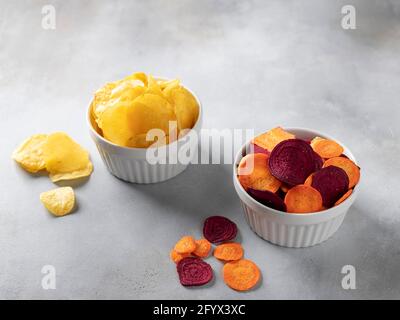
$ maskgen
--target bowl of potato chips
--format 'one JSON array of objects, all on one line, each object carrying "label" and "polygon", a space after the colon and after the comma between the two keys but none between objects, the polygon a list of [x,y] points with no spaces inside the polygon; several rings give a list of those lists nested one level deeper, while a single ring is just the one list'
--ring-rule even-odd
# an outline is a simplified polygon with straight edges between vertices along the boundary
[{"label": "bowl of potato chips", "polygon": [[[107,168],[113,175],[123,180],[134,183],[154,183],[164,181],[173,177],[184,171],[197,152],[198,142],[202,119],[201,103],[195,94],[187,88],[177,79],[167,79],[153,76],[138,72],[119,80],[108,83],[96,91],[89,107],[87,117],[90,133]],[[184,150],[190,150],[189,155],[179,156]]]}]

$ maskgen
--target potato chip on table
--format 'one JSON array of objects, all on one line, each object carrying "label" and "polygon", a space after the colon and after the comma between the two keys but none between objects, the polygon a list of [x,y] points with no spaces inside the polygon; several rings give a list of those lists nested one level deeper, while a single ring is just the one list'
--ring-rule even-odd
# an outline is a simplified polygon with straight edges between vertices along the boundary
[{"label": "potato chip on table", "polygon": [[24,141],[13,153],[12,158],[18,163],[26,170],[31,173],[35,173],[41,170],[45,169],[46,164],[45,163],[43,155],[43,146],[46,142],[47,138],[47,134],[35,134]]},{"label": "potato chip on table", "polygon": [[40,194],[40,199],[43,204],[47,209],[51,213],[56,216],[63,216],[71,213],[74,208],[75,204],[75,195],[73,189],[70,187],[61,187],[55,189],[44,192]]}]

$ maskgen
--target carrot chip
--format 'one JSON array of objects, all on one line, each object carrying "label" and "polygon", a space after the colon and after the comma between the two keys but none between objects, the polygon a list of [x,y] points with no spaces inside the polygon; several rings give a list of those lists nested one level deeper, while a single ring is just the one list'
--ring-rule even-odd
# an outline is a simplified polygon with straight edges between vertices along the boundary
[{"label": "carrot chip", "polygon": [[196,245],[196,249],[192,252],[193,254],[194,255],[201,258],[205,258],[209,255],[211,248],[211,243],[206,239],[198,239],[200,240],[195,240]]},{"label": "carrot chip", "polygon": [[194,238],[191,236],[184,236],[176,243],[174,249],[177,253],[181,254],[192,253],[196,248],[196,244]]},{"label": "carrot chip", "polygon": [[230,287],[235,290],[240,291],[245,291],[249,290],[255,286],[258,282],[260,278],[260,273],[259,269],[255,263],[249,260],[241,259],[242,260],[233,261],[226,263],[223,268],[223,274],[224,282]]},{"label": "carrot chip", "polygon": [[213,254],[217,259],[225,261],[232,261],[241,259],[243,256],[243,249],[241,245],[242,244],[231,242],[233,243],[227,243],[219,245],[216,247]]},{"label": "carrot chip", "polygon": [[322,197],[319,191],[310,186],[304,185],[297,185],[289,190],[285,197],[285,202],[287,209],[287,213],[308,213],[320,211],[322,208]]}]

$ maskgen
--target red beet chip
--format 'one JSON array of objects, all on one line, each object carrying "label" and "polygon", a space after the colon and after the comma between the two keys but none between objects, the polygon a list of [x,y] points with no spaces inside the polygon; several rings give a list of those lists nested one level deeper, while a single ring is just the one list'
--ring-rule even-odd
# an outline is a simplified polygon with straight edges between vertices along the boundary
[{"label": "red beet chip", "polygon": [[199,258],[193,257],[187,257],[180,260],[177,264],[177,270],[181,284],[184,286],[200,286],[206,284],[211,281],[213,277],[213,273],[212,269],[210,265]]},{"label": "red beet chip", "polygon": [[328,208],[333,206],[336,201],[345,193],[347,192],[349,185],[349,179],[345,171],[339,167],[333,166],[328,166],[315,173],[312,178],[311,186],[318,190],[321,194],[323,201],[323,205]]},{"label": "red beet chip", "polygon": [[203,228],[203,234],[206,239],[212,243],[218,243],[226,241],[232,240],[236,237],[237,233],[237,228],[236,224],[227,218],[220,216],[210,216],[205,220]]},{"label": "red beet chip", "polygon": [[253,189],[249,189],[248,192],[249,195],[259,202],[269,207],[277,210],[286,212],[286,206],[283,200],[276,194],[269,191],[262,191]]},{"label": "red beet chip", "polygon": [[309,144],[303,140],[299,139],[290,139],[280,142],[272,151],[269,160],[269,167],[272,174],[274,176],[281,181],[289,185],[293,186],[304,183],[307,177],[317,169],[315,153]]},{"label": "red beet chip", "polygon": [[321,169],[323,165],[323,159],[315,152],[314,151],[315,160],[314,158],[315,167],[315,171],[317,171]]}]

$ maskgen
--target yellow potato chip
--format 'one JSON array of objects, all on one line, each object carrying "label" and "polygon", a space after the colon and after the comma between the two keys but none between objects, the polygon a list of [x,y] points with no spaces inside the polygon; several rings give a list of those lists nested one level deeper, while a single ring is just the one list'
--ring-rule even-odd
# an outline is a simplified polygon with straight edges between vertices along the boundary
[{"label": "yellow potato chip", "polygon": [[176,121],[176,117],[173,108],[166,99],[154,94],[149,94],[145,94],[140,96],[134,100],[127,110],[128,118],[128,125],[134,137],[140,134],[145,134],[152,129],[162,129],[167,135],[169,130],[169,121]]},{"label": "yellow potato chip", "polygon": [[165,98],[165,97],[157,81],[150,75],[148,77],[148,84],[147,88],[146,93],[151,94],[157,95],[163,98]]},{"label": "yellow potato chip", "polygon": [[121,81],[117,81],[115,82],[107,83],[107,84],[95,92],[95,93],[92,105],[92,111],[94,116],[96,120],[100,117],[102,113],[107,107],[107,106],[111,99],[112,92],[117,86],[120,82]]},{"label": "yellow potato chip", "polygon": [[198,117],[199,111],[199,106],[196,100],[192,94],[188,90],[181,86],[179,87],[174,87],[167,92],[164,90],[169,101],[171,101],[174,106],[174,110],[176,115],[179,130],[188,129],[192,128],[196,122]]},{"label": "yellow potato chip", "polygon": [[103,135],[106,139],[118,145],[123,146],[128,146],[129,142],[133,136],[133,134],[130,129],[128,125],[128,112],[127,114],[128,107],[133,103],[125,102],[121,102],[116,104],[112,107],[105,110],[101,116]]},{"label": "yellow potato chip", "polygon": [[46,168],[54,180],[54,176],[58,174],[72,174],[72,177],[77,178],[83,175],[76,175],[73,173],[83,170],[89,174],[93,171],[88,169],[90,161],[89,158],[89,153],[73,140],[66,134],[61,132],[57,132],[49,135],[46,142],[43,146],[43,150],[44,160],[46,164]]},{"label": "yellow potato chip", "polygon": [[44,192],[40,194],[40,200],[44,205],[49,212],[56,216],[63,216],[70,213],[74,209],[75,203],[75,195],[73,189],[70,187],[62,187]]},{"label": "yellow potato chip", "polygon": [[167,92],[172,89],[180,86],[180,80],[178,79],[174,79],[172,80],[165,80],[167,81],[162,80],[158,82],[159,85],[163,92],[163,93]]},{"label": "yellow potato chip", "polygon": [[49,173],[49,177],[53,183],[54,182],[66,180],[70,180],[82,178],[87,177],[93,172],[93,164],[90,162],[88,162],[86,167],[82,169],[79,169],[75,171],[63,173]]},{"label": "yellow potato chip", "polygon": [[136,72],[129,76],[128,76],[122,80],[125,81],[134,80],[138,80],[142,82],[143,84],[143,86],[147,87],[148,83],[147,75],[145,73],[141,72]]},{"label": "yellow potato chip", "polygon": [[[122,82],[112,90],[110,98],[113,99],[118,99],[118,101],[131,101],[133,100],[140,95],[144,93],[145,93],[146,90],[141,81],[137,80],[131,80],[127,81]],[[106,106],[107,108],[107,103]]]},{"label": "yellow potato chip", "polygon": [[45,163],[43,155],[43,146],[46,142],[48,136],[45,134],[36,134],[26,139],[13,153],[12,157],[16,162],[20,164],[23,168],[29,172],[34,173],[39,171],[45,169]]}]

